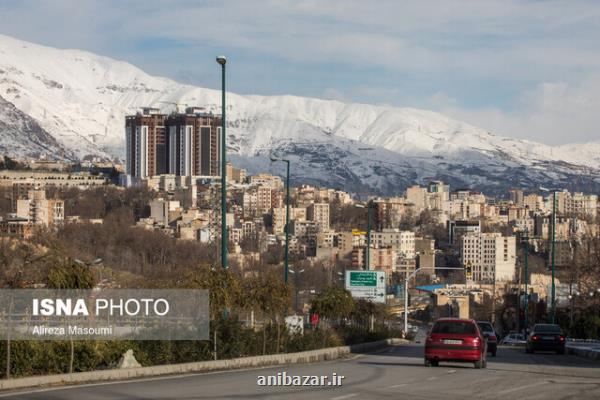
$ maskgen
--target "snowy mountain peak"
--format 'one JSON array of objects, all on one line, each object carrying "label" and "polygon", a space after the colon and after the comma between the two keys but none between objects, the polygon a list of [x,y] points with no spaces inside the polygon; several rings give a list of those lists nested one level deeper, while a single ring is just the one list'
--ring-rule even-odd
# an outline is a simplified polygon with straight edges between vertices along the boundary
[{"label": "snowy mountain peak", "polygon": [[[455,182],[499,188],[508,184],[505,179],[497,180],[504,174],[527,169],[529,176],[516,176],[515,184],[532,182],[558,174],[566,179],[580,170],[598,169],[600,161],[595,154],[579,152],[577,146],[552,147],[537,143],[498,136],[432,111],[358,104],[293,96],[244,96],[228,93],[229,149],[237,162],[253,171],[260,169],[271,170],[267,155],[272,150],[298,156],[295,177],[304,181],[318,181],[333,175],[340,182],[327,182],[332,186],[388,192],[395,191],[425,176],[439,176]],[[0,35],[0,95],[56,139],[58,146],[72,151],[80,158],[93,155],[109,158],[122,158],[124,154],[124,117],[144,106],[154,106],[172,112],[172,102],[206,107],[208,111],[220,112],[220,92],[181,84],[165,78],[151,76],[131,64],[79,50],[61,50],[34,44]],[[3,134],[0,143],[22,156],[28,154],[3,143],[14,139]]]}]

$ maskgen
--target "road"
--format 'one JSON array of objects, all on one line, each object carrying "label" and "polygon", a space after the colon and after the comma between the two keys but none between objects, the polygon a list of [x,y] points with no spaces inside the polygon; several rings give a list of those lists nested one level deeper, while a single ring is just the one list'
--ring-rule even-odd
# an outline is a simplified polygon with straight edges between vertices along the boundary
[{"label": "road", "polygon": [[[377,399],[512,399],[600,399],[600,362],[568,355],[542,354],[526,354],[522,348],[500,348],[496,358],[488,357],[488,369],[476,370],[469,364],[442,364],[438,367],[424,367],[422,357],[423,345],[405,345],[387,348],[381,351],[328,362],[249,370],[153,378],[140,380],[46,389],[34,391],[0,395],[3,398],[35,400],[82,399],[104,400],[125,399],[178,399],[182,400],[205,399],[315,399],[342,400],[354,398],[358,400]],[[257,386],[258,376],[274,375],[284,371],[289,375],[329,375],[333,373],[346,376],[340,387],[275,387]]]}]

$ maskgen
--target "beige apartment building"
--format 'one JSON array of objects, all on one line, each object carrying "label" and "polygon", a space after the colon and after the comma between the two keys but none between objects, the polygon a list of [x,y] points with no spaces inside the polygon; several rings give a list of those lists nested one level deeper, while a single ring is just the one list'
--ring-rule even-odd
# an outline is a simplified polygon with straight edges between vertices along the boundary
[{"label": "beige apartment building", "polygon": [[462,244],[461,253],[463,266],[470,266],[472,270],[473,281],[477,283],[490,283],[494,281],[509,281],[513,280],[515,276],[516,256],[516,238],[513,236],[503,236],[499,233],[482,233],[478,234],[467,234],[462,237]]},{"label": "beige apartment building", "polygon": [[307,220],[314,221],[316,225],[320,231],[324,231],[329,230],[330,226],[330,222],[329,203],[312,203],[307,208]]},{"label": "beige apartment building", "polygon": [[41,189],[29,191],[27,199],[21,199],[17,200],[17,210],[16,215],[21,218],[26,219],[32,224],[48,226],[55,224],[60,224],[64,222],[65,217],[64,200],[47,199],[46,197],[45,190]]},{"label": "beige apartment building", "polygon": [[[284,232],[286,211],[286,207],[277,207],[272,209],[272,218],[273,234],[283,234]],[[290,221],[294,220],[301,221],[306,221],[307,217],[306,208],[300,207],[290,207]]]},{"label": "beige apartment building", "polygon": [[399,256],[411,259],[415,257],[415,236],[414,232],[408,231],[402,231],[398,229],[384,229],[380,231],[371,232],[371,244],[376,247],[380,248],[387,247],[391,247],[396,250]]}]

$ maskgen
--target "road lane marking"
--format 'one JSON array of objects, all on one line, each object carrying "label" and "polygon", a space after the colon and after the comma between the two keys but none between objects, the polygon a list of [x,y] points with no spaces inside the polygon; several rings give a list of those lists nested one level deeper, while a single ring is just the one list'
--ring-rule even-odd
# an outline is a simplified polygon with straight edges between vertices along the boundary
[{"label": "road lane marking", "polygon": [[545,381],[540,381],[530,384],[505,390],[501,391],[498,392],[499,395],[502,395],[530,388],[546,384],[550,382],[543,380]]},{"label": "road lane marking", "polygon": [[358,393],[353,393],[349,394],[341,396],[331,398],[331,400],[340,400],[349,398],[353,397],[358,396]]},{"label": "road lane marking", "polygon": [[394,385],[387,387],[389,389],[403,387],[407,385],[408,384],[405,383],[401,384]]},{"label": "road lane marking", "polygon": [[430,377],[426,379],[429,381],[434,380],[438,378],[436,377]]},{"label": "road lane marking", "polygon": [[450,370],[446,372],[449,374],[457,373],[456,372],[456,370]]}]

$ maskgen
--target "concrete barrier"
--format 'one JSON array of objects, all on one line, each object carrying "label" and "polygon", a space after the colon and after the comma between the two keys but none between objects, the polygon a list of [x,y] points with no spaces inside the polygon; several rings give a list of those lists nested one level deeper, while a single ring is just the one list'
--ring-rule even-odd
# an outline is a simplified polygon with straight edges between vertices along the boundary
[{"label": "concrete barrier", "polygon": [[30,377],[0,380],[0,390],[10,390],[43,386],[58,385],[65,385],[116,380],[114,381],[165,375],[196,373],[247,368],[327,361],[345,357],[352,353],[359,353],[373,351],[391,345],[409,342],[402,339],[387,339],[379,341],[349,346],[343,346],[302,352],[238,358],[225,360],[207,361],[124,369],[100,370],[95,371]]},{"label": "concrete barrier", "polygon": [[592,359],[596,360],[600,360],[600,345],[594,344],[576,343],[578,344],[567,344],[566,349],[567,354],[570,354],[578,356]]}]

